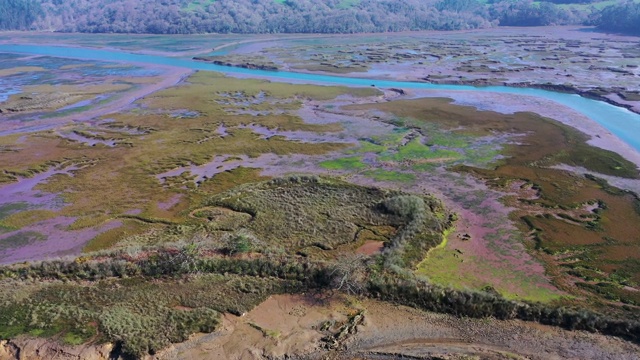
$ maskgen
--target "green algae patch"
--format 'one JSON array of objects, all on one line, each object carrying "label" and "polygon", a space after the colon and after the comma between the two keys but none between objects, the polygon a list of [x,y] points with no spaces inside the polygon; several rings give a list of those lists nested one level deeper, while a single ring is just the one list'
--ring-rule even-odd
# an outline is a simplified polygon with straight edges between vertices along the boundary
[{"label": "green algae patch", "polygon": [[470,146],[472,139],[468,136],[457,134],[450,132],[445,132],[434,127],[432,131],[427,131],[427,141],[428,145],[433,146],[435,145],[438,146],[450,148],[459,148],[461,149]]},{"label": "green algae patch", "polygon": [[353,150],[349,150],[348,153],[373,153],[378,154],[383,152],[387,150],[387,147],[382,145],[377,144],[369,141],[360,141],[359,144],[360,144],[357,148]]},{"label": "green algae patch", "polygon": [[363,163],[361,157],[346,157],[344,158],[324,161],[319,163],[320,167],[330,170],[354,170],[363,169],[367,167],[367,165]]},{"label": "green algae patch", "polygon": [[379,158],[384,161],[395,161],[412,160],[420,162],[422,161],[427,162],[449,162],[461,159],[462,155],[456,151],[452,150],[435,148],[425,145],[417,138],[410,141],[406,144],[398,147],[397,152],[389,154],[384,154]]}]

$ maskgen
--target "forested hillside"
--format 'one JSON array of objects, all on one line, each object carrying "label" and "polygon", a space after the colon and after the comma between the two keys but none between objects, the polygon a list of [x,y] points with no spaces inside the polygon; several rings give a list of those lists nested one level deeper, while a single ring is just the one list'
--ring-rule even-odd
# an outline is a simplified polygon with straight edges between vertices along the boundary
[{"label": "forested hillside", "polygon": [[184,33],[333,33],[386,32],[412,30],[452,30],[482,28],[496,26],[535,26],[581,24],[588,21],[595,22],[604,29],[628,31],[629,26],[637,28],[637,20],[625,14],[630,20],[620,24],[615,18],[623,5],[603,10],[601,15],[594,16],[599,10],[589,5],[599,0],[552,0],[540,2],[528,0],[355,0],[83,0],[1,0],[0,5],[0,30],[37,30],[71,32],[158,33],[169,34]]},{"label": "forested hillside", "polygon": [[636,2],[628,2],[608,7],[598,14],[598,16],[595,22],[600,29],[611,31],[639,35],[640,35],[640,3]]},{"label": "forested hillside", "polygon": [[38,0],[0,0],[0,30],[13,30],[17,29],[21,30],[30,28],[37,19],[43,15]]}]

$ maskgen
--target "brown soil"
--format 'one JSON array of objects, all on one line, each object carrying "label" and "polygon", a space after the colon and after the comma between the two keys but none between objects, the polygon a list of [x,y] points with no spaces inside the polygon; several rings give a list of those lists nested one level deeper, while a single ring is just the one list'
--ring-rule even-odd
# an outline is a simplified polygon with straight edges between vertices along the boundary
[{"label": "brown soil", "polygon": [[21,337],[10,341],[0,341],[0,360],[98,360],[102,360],[111,359],[110,354],[113,349],[113,344],[94,345],[72,346],[62,345],[55,340],[50,339],[38,338]]},{"label": "brown soil", "polygon": [[[429,313],[410,308],[372,300],[358,301],[352,298],[336,297],[320,303],[315,297],[292,295],[279,295],[272,297],[243,317],[225,316],[222,329],[214,334],[197,336],[158,355],[156,359],[168,360],[177,359],[281,359],[286,357],[290,359],[396,359],[404,356],[423,359],[459,359],[463,358],[506,359],[638,359],[639,346],[619,339],[583,332],[573,332],[547,326],[519,321],[502,321],[491,319],[462,319],[447,315]],[[320,330],[323,324],[334,322],[338,324],[358,310],[364,310],[365,317],[364,324],[357,327],[357,332],[335,351],[326,350],[322,338],[327,333]]]},{"label": "brown soil", "polygon": [[329,301],[324,305],[318,305],[319,300],[310,296],[298,295],[274,295],[245,315],[240,317],[229,315],[224,316],[221,329],[213,334],[197,335],[185,343],[178,344],[160,354],[157,359],[250,359],[281,358],[285,356],[293,357],[313,353],[320,347],[323,334],[316,329],[325,321],[329,320],[344,321],[349,309],[337,300]]},{"label": "brown soil", "polygon": [[[394,359],[401,358],[434,359],[598,359],[626,360],[639,359],[640,346],[620,339],[578,331],[570,331],[534,323],[488,319],[461,319],[450,315],[436,314],[373,300],[361,300],[340,296],[331,297],[300,295],[279,295],[271,297],[244,316],[224,315],[221,329],[211,334],[199,334],[154,356],[148,356],[147,360],[267,359]],[[0,342],[0,360],[28,359],[33,360],[108,359],[113,348],[110,344],[100,345],[70,346],[61,345],[54,340],[23,337],[10,341]],[[322,338],[336,330],[352,315],[363,310],[366,319],[337,350],[327,350]]]},{"label": "brown soil", "polygon": [[358,254],[371,255],[379,253],[383,250],[384,246],[384,242],[380,241],[367,241],[367,242],[357,249],[356,252]]}]

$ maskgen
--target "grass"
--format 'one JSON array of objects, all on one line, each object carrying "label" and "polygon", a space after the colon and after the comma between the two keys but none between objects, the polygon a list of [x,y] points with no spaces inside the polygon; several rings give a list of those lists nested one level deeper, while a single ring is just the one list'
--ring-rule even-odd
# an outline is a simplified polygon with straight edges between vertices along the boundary
[{"label": "grass", "polygon": [[361,141],[359,142],[360,146],[353,150],[350,150],[349,153],[374,153],[378,154],[387,150],[387,147],[368,141]]},{"label": "grass", "polygon": [[86,326],[88,327],[78,329],[74,331],[70,331],[66,332],[62,338],[62,342],[66,344],[74,346],[78,346],[88,342],[92,338],[97,334],[95,327]]},{"label": "grass", "polygon": [[57,215],[55,211],[47,210],[24,210],[26,211],[17,212],[9,215],[0,221],[0,226],[12,229],[20,229],[26,226],[50,219],[56,217]]},{"label": "grass", "polygon": [[397,152],[380,156],[380,159],[384,161],[390,160],[393,161],[412,160],[442,162],[449,162],[460,159],[462,156],[457,151],[444,149],[435,149],[423,144],[420,139],[417,138],[410,141],[406,144],[397,148]]},{"label": "grass", "polygon": [[232,170],[223,172],[216,175],[211,178],[206,180],[200,185],[199,189],[203,194],[210,195],[224,192],[231,189],[236,186],[249,183],[254,183],[264,181],[269,179],[269,177],[261,175],[261,169],[249,168],[241,166]]},{"label": "grass", "polygon": [[[331,99],[339,95],[366,96],[379,93],[377,89],[282,84],[265,81],[228,78],[216,73],[197,72],[183,84],[158,92],[139,101],[139,109],[106,116],[113,121],[107,124],[75,126],[66,130],[95,139],[118,139],[115,147],[91,146],[61,138],[55,133],[47,131],[25,135],[21,140],[19,152],[0,152],[0,159],[8,181],[14,180],[16,176],[27,176],[61,165],[82,167],[71,175],[56,175],[36,188],[42,192],[60,193],[66,207],[54,214],[78,218],[69,230],[95,226],[133,210],[141,210],[140,217],[184,222],[188,203],[200,201],[204,192],[221,192],[239,183],[262,180],[255,169],[239,169],[231,173],[218,174],[198,184],[184,176],[163,184],[156,176],[170,170],[186,166],[208,164],[215,155],[247,155],[254,158],[264,154],[288,155],[292,154],[317,155],[346,149],[350,144],[340,143],[305,143],[289,141],[282,137],[263,139],[251,130],[237,126],[251,124],[283,131],[306,131],[322,133],[341,131],[341,124],[307,124],[299,116],[275,111],[284,109],[295,111],[305,99]],[[53,215],[53,213],[21,211],[7,216],[3,221],[4,226],[24,226]],[[120,228],[94,239],[88,250],[103,249],[118,242],[118,238],[128,232]],[[44,85],[28,89],[42,94],[76,92],[79,88],[69,85],[57,86]],[[83,88],[86,94],[119,91],[132,86],[128,84],[107,83],[103,85]],[[181,203],[169,210],[160,209],[156,204],[167,201],[177,193],[183,195]],[[250,114],[238,115],[233,112],[239,110],[273,112],[269,115],[257,117]],[[0,144],[15,147],[20,137],[12,136],[0,139]],[[186,118],[175,118],[171,114],[187,111],[197,115]],[[228,136],[222,137],[216,132],[223,123],[228,130]]]},{"label": "grass", "polygon": [[[402,193],[357,186],[330,179],[310,177],[293,177],[289,179],[277,179],[257,184],[244,185],[229,192],[214,196],[205,203],[209,206],[225,207],[234,211],[248,213],[254,218],[243,227],[264,243],[262,251],[284,249],[318,255],[322,257],[335,257],[341,253],[336,249],[341,246],[355,246],[359,229],[367,229],[383,226],[398,228],[409,225],[413,220],[408,214],[394,214],[384,210],[385,201],[401,195]],[[433,199],[427,197],[424,201],[434,207],[424,210],[426,215],[440,208]],[[432,223],[423,223],[413,232],[424,231],[428,233]],[[317,252],[318,248],[326,251]]]},{"label": "grass", "polygon": [[61,340],[67,344],[79,345],[95,337],[99,328],[99,341],[121,341],[126,353],[137,356],[155,352],[174,342],[184,341],[193,332],[212,332],[219,324],[219,312],[242,313],[263,301],[268,295],[282,292],[291,282],[275,279],[266,279],[229,275],[195,275],[187,281],[161,280],[151,283],[139,278],[104,280],[88,286],[75,282],[51,282],[20,288],[28,296],[19,301],[9,290],[0,290],[0,298],[13,300],[13,305],[0,304],[0,336],[4,339],[13,337],[19,333],[26,332],[35,336],[51,336],[62,332]]},{"label": "grass", "polygon": [[361,157],[344,157],[346,158],[341,158],[333,160],[322,161],[319,165],[323,168],[330,170],[352,170],[363,169],[367,167],[367,165],[363,163]]},{"label": "grass", "polygon": [[18,202],[16,203],[10,203],[4,204],[0,206],[0,223],[10,215],[14,213],[26,210],[29,206],[28,203],[24,202]]},{"label": "grass", "polygon": [[[422,99],[347,107],[354,110],[374,109],[389,112],[402,119],[401,124],[425,133],[426,141],[454,146],[461,146],[459,157],[476,166],[455,166],[455,170],[474,175],[499,191],[505,191],[511,181],[525,180],[539,190],[540,199],[512,203],[521,216],[514,218],[522,232],[527,234],[532,229],[525,220],[527,212],[536,209],[546,215],[530,218],[535,229],[540,249],[556,254],[574,251],[584,246],[597,248],[599,256],[580,256],[576,259],[578,264],[603,271],[608,274],[621,270],[638,259],[637,252],[629,250],[640,245],[635,239],[640,230],[640,214],[637,210],[640,200],[628,193],[615,190],[598,179],[576,177],[566,172],[548,168],[556,164],[568,164],[587,168],[594,172],[628,178],[638,178],[637,167],[617,154],[587,145],[588,137],[574,129],[552,120],[525,113],[507,115],[452,105],[448,100]],[[474,276],[469,263],[458,264],[454,251],[440,250],[430,269],[434,269],[430,275],[440,283],[450,282],[455,286],[485,283],[469,277]],[[542,300],[554,298],[545,292],[537,293],[527,278],[516,271],[496,270],[496,280],[508,275],[520,274],[513,280],[521,288],[517,291],[491,282],[491,285],[507,296],[511,294]],[[577,224],[555,218],[561,213],[601,200],[606,206],[598,211],[598,221],[586,221]],[[415,138],[405,145],[398,147],[397,152],[387,151],[380,158],[394,160],[432,156],[428,146]],[[509,144],[500,146],[476,143],[474,138],[484,138],[491,135],[491,131],[504,134],[523,134],[517,142],[528,146]],[[434,165],[426,163],[411,166],[415,170],[430,170]],[[445,135],[433,135],[433,127],[443,130]],[[497,254],[510,251],[499,247],[492,248]],[[548,267],[555,268],[553,260],[546,259]],[[474,259],[472,263],[483,264],[484,259]],[[495,161],[497,155],[504,155],[503,159]],[[637,282],[640,278],[633,275],[632,280]],[[617,251],[622,245],[627,251]],[[476,202],[480,204],[483,197],[479,197]],[[595,291],[592,296],[601,296]]]},{"label": "grass", "polygon": [[116,228],[108,230],[105,232],[101,233],[89,241],[83,248],[83,252],[91,252],[108,249],[116,246],[121,239],[139,234],[145,233],[155,228],[162,228],[163,226],[145,224],[139,221],[131,220],[124,220],[122,225]]},{"label": "grass", "polygon": [[32,244],[46,239],[46,236],[40,233],[32,231],[22,231],[4,238],[0,240],[0,251],[4,251],[10,249],[14,249]]}]

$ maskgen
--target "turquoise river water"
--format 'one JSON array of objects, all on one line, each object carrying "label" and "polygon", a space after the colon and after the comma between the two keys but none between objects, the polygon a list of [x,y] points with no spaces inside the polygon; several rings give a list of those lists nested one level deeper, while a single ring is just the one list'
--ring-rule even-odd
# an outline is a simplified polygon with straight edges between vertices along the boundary
[{"label": "turquoise river water", "polygon": [[268,77],[274,81],[293,81],[297,83],[315,83],[350,86],[373,86],[386,88],[391,87],[410,89],[455,90],[475,91],[515,94],[549,99],[557,103],[564,105],[581,113],[600,124],[614,134],[640,152],[640,115],[623,108],[612,105],[605,102],[585,98],[578,95],[528,88],[522,88],[499,86],[478,87],[461,85],[439,85],[426,83],[367,79],[325,75],[309,74],[280,71],[276,72],[223,66],[200,62],[189,59],[165,56],[136,54],[112,50],[56,46],[20,45],[5,44],[0,46],[0,52],[27,54],[80,59],[140,63],[173,66],[198,70],[207,70],[230,74],[252,75],[258,77]]}]

